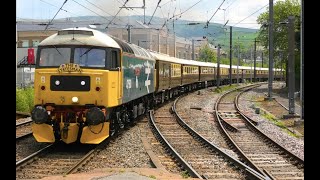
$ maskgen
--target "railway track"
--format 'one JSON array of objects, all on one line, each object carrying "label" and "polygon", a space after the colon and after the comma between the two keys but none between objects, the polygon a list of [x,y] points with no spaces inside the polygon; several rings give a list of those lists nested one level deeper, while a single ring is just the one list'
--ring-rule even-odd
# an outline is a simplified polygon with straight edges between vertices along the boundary
[{"label": "railway track", "polygon": [[304,179],[304,161],[293,154],[271,139],[255,127],[255,122],[239,110],[238,105],[238,98],[241,93],[258,86],[252,86],[244,89],[240,92],[237,90],[227,92],[218,99],[215,106],[217,112],[216,115],[220,125],[232,148],[236,149],[242,160],[246,162],[249,166],[272,179],[277,179],[281,180],[290,179]]},{"label": "railway track", "polygon": [[32,135],[31,125],[32,121],[31,120],[29,121],[21,122],[16,124],[16,140],[20,140],[21,139]]},{"label": "railway track", "polygon": [[19,140],[25,137],[27,137],[31,135],[32,133],[31,129],[31,125],[32,121],[30,117],[30,113],[28,113],[16,111],[16,140]]},{"label": "railway track", "polygon": [[16,119],[25,118],[30,117],[30,113],[18,111],[16,111]]},{"label": "railway track", "polygon": [[69,174],[78,170],[82,164],[86,163],[90,157],[94,155],[94,154],[99,148],[95,145],[71,144],[68,145],[68,148],[65,148],[65,144],[61,143],[55,143],[47,146],[27,157],[17,162],[16,163],[16,179],[38,179],[49,176],[56,175],[65,175]]},{"label": "railway track", "polygon": [[[263,176],[244,164],[225,153],[217,147],[209,142],[186,125],[179,115],[172,115],[175,111],[175,107],[172,107],[172,103],[169,103],[158,109],[153,115],[153,111],[150,111],[149,115],[150,121],[149,121],[155,135],[165,148],[168,154],[170,154],[175,161],[182,170],[186,170],[190,176],[202,179],[217,179],[221,178],[226,179],[265,179],[265,177]],[[175,120],[177,116],[179,120]],[[170,113],[171,108],[173,109]]]},{"label": "railway track", "polygon": [[177,165],[170,155],[167,154],[165,150],[161,144],[156,138],[153,133],[148,122],[148,116],[147,116],[143,118],[143,120],[138,123],[141,134],[141,140],[149,156],[152,163],[156,168],[173,173],[178,174],[182,174],[181,170]]}]

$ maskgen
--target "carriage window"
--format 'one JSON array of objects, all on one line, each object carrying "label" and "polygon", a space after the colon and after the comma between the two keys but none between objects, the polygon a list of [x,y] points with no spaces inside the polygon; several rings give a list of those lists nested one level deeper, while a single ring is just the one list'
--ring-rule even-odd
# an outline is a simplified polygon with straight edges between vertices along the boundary
[{"label": "carriage window", "polygon": [[87,47],[83,48],[75,48],[74,57],[74,63],[81,65],[79,66],[90,67],[105,67],[106,51],[103,49],[98,49],[91,47],[87,48]]}]

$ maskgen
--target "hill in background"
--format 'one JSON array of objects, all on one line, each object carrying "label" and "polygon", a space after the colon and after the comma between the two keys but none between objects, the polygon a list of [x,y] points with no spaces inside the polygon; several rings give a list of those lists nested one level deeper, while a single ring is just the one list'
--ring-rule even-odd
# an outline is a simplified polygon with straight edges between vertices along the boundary
[{"label": "hill in background", "polygon": [[[153,17],[151,22],[148,24],[150,20],[151,16],[146,16],[144,25],[144,17],[136,15],[134,16],[123,16],[115,17],[111,24],[109,22],[114,18],[110,16],[103,17],[97,16],[84,16],[74,17],[59,19],[55,19],[53,23],[56,22],[69,22],[76,26],[77,26],[77,23],[82,24],[84,22],[88,22],[94,24],[99,24],[103,29],[107,26],[110,27],[114,27],[125,28],[129,25],[133,25],[132,28],[145,28],[143,27],[159,29],[163,28],[167,28],[169,33],[175,32],[177,36],[189,39],[195,38],[204,37],[208,38],[210,43],[214,45],[221,44],[225,49],[229,49],[230,33],[230,28],[227,24],[224,28],[223,24],[213,23],[209,23],[208,28],[204,28],[207,22],[203,21],[197,21],[181,20],[179,19],[174,21],[172,20],[167,21],[166,19],[158,17]],[[233,27],[233,34],[232,32],[233,40],[233,45],[240,40],[244,46],[245,49],[254,44],[253,43],[254,39],[257,35],[258,29],[251,29],[247,28]],[[49,20],[30,20],[22,19],[19,21],[36,21],[49,22]],[[190,23],[193,24],[195,25],[190,25]]]}]

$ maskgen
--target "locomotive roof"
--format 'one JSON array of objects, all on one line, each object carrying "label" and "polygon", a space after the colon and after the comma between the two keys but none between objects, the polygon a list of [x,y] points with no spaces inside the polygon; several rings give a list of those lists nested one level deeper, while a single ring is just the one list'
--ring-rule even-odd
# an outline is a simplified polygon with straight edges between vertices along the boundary
[{"label": "locomotive roof", "polygon": [[98,46],[105,47],[120,48],[120,47],[116,41],[106,34],[97,30],[82,27],[80,28],[69,28],[61,30],[45,39],[40,43],[39,42],[39,46],[52,45],[79,45]]}]

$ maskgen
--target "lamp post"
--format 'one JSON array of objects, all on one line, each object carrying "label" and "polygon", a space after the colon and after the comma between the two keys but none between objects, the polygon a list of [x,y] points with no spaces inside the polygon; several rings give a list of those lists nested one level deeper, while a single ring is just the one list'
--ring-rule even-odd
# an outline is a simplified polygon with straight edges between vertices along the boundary
[{"label": "lamp post", "polygon": [[218,44],[217,51],[217,89],[219,89],[220,81],[220,47],[221,49],[220,44]]}]

